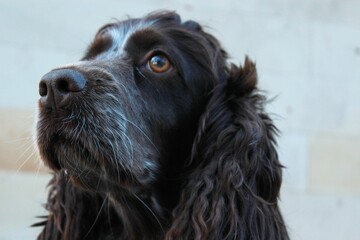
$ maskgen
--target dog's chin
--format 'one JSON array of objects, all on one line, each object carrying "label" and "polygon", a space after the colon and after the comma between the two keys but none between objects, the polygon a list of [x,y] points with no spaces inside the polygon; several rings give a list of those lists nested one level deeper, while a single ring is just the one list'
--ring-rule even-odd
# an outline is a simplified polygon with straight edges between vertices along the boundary
[{"label": "dog's chin", "polygon": [[73,144],[61,142],[58,141],[55,145],[41,151],[42,159],[47,166],[57,174],[63,175],[68,181],[68,183],[80,188],[84,190],[88,190],[93,192],[106,193],[111,192],[115,189],[120,190],[126,190],[131,191],[145,187],[152,183],[154,179],[149,176],[153,175],[148,171],[133,172],[129,169],[124,169],[120,167],[120,164],[113,165],[105,160],[100,151],[94,152],[83,147],[79,144]]},{"label": "dog's chin", "polygon": [[72,171],[64,168],[60,170],[59,169],[58,173],[63,175],[66,180],[67,178],[69,184],[71,184],[83,190],[100,193],[105,193],[111,192],[113,188],[127,190],[130,188],[129,187],[126,180],[114,182],[111,178],[106,177],[98,175],[94,172],[86,171],[82,174],[75,173]]},{"label": "dog's chin", "polygon": [[69,181],[69,184],[72,184],[77,187],[83,190],[100,193],[107,194],[113,192],[132,192],[137,191],[144,188],[147,184],[136,181],[131,177],[127,176],[119,177],[114,177],[109,175],[103,174],[105,175],[100,175],[94,172],[86,170],[82,174],[71,172],[73,171],[64,168],[58,171],[63,174],[65,178]]}]

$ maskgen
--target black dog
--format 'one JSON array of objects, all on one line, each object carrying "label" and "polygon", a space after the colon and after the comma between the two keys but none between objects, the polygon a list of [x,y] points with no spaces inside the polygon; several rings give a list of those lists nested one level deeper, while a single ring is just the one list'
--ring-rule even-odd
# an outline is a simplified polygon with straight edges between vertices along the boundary
[{"label": "black dog", "polygon": [[242,67],[238,67],[227,62],[227,54],[213,36],[205,32],[199,24],[193,21],[182,22],[177,14],[170,12],[152,13],[142,19],[133,19],[106,25],[99,30],[83,59],[76,63],[52,70],[43,77],[40,83],[39,118],[37,126],[37,142],[42,159],[55,172],[46,208],[50,212],[43,223],[34,224],[44,226],[38,239],[265,239],[288,239],[287,231],[278,206],[282,167],[279,162],[275,146],[276,129],[268,115],[263,110],[264,97],[257,90],[257,78],[255,66],[247,57]]}]

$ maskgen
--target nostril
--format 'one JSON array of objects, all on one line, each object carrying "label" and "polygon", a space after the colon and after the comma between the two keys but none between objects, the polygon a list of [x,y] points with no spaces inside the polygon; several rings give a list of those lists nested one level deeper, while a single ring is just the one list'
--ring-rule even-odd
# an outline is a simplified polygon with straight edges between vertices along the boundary
[{"label": "nostril", "polygon": [[68,80],[64,79],[58,79],[56,83],[56,88],[59,92],[63,93],[67,93],[71,91],[69,88],[69,84]]},{"label": "nostril", "polygon": [[86,77],[80,72],[74,69],[58,69],[50,72],[44,75],[41,80],[39,84],[39,93],[41,97],[40,104],[48,109],[56,109],[59,107],[63,107],[71,103],[71,100],[79,93],[85,89],[87,81]]},{"label": "nostril", "polygon": [[84,76],[79,72],[72,70],[68,70],[68,71],[64,73],[59,77],[55,80],[55,89],[61,93],[64,93],[79,92],[83,90],[86,84],[86,80]]},{"label": "nostril", "polygon": [[47,85],[45,82],[41,81],[39,84],[39,93],[41,97],[45,97],[46,96],[48,92]]}]

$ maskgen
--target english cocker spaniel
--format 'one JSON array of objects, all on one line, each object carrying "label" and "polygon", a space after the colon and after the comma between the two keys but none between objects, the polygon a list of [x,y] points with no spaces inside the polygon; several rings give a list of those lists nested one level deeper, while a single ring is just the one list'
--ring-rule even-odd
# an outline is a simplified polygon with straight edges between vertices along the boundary
[{"label": "english cocker spaniel", "polygon": [[265,99],[257,90],[257,75],[255,65],[248,57],[240,67],[228,62],[227,55],[217,40],[194,21],[183,21],[175,12],[157,12],[138,19],[131,19],[106,25],[99,30],[83,58],[78,62],[57,68],[44,75],[39,84],[39,116],[36,135],[39,152],[44,162],[54,173],[46,206],[48,214],[43,221],[34,225],[43,227],[38,239],[99,239],[103,240],[122,239],[289,239],[286,227],[278,206],[278,200],[282,177],[282,166],[279,161],[275,145],[276,128],[263,107]]}]

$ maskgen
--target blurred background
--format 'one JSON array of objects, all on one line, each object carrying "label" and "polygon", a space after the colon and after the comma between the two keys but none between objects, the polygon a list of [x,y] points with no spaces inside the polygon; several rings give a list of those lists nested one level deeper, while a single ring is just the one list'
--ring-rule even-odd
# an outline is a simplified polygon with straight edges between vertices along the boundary
[{"label": "blurred background", "polygon": [[182,1],[178,0],[101,1],[85,0],[72,1],[36,0],[0,0],[0,239],[34,239],[39,230],[28,227],[36,221],[35,216],[46,214],[41,205],[46,201],[46,185],[51,176],[41,164],[34,147],[32,138],[38,98],[38,83],[41,76],[53,68],[80,59],[85,49],[100,26],[115,19],[124,19],[128,16],[140,17],[153,10],[164,9],[176,10],[184,20],[192,19],[210,27],[206,29],[219,38],[234,63],[240,64],[247,53],[257,64],[261,88],[265,90],[270,98],[275,98],[267,107],[282,133],[279,139],[279,151],[281,160],[286,167],[281,198],[281,207],[288,225],[291,237],[296,240],[305,239],[360,239],[360,26],[360,0],[267,0]]}]

